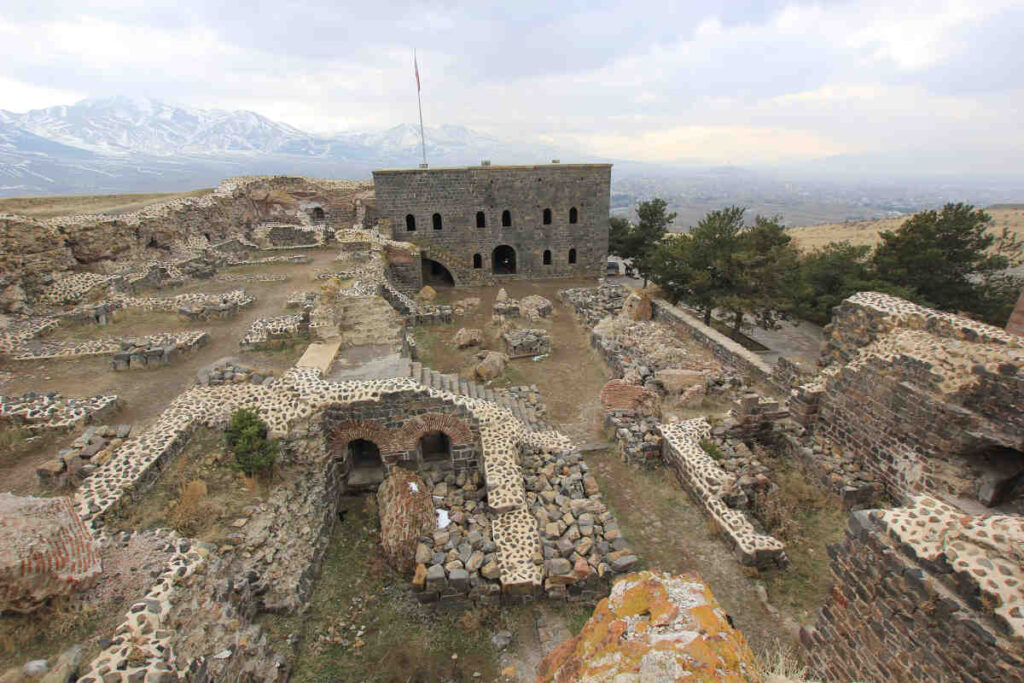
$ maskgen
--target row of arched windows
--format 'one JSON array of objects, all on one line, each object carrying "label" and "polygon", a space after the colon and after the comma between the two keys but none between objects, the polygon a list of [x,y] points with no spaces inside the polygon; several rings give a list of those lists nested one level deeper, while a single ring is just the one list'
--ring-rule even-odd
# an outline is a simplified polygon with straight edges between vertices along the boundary
[{"label": "row of arched windows", "polygon": [[[432,215],[432,230],[439,231],[443,229],[443,221],[439,212]],[[511,212],[507,209],[502,211],[501,218],[501,225],[509,228],[512,224]],[[484,211],[478,211],[476,214],[476,228],[486,228],[486,215]],[[412,214],[407,214],[406,219],[406,231],[416,231],[416,217]],[[569,224],[577,224],[579,215],[577,207],[571,207],[569,211]],[[546,207],[543,211],[542,223],[549,226],[552,222],[552,210]]]},{"label": "row of arched windows", "polygon": [[[482,255],[478,253],[473,255],[473,269],[481,269],[483,264]],[[577,264],[577,253],[575,248],[571,248],[568,253],[567,260],[567,264]],[[543,265],[552,265],[552,254],[551,250],[544,250],[542,258]]]}]

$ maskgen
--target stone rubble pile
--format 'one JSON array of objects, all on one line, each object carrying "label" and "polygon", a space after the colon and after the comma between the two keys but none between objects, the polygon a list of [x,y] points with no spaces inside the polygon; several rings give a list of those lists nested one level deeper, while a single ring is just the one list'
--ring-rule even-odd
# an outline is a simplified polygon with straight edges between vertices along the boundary
[{"label": "stone rubble pile", "polygon": [[547,354],[551,352],[551,340],[546,330],[537,328],[535,329],[515,329],[504,332],[502,336],[505,353],[509,358],[517,358]]},{"label": "stone rubble pile", "polygon": [[539,451],[523,455],[523,472],[527,495],[527,504],[541,531],[542,550],[547,576],[544,587],[548,597],[555,599],[571,598],[592,600],[608,587],[601,580],[629,570],[638,560],[622,535],[612,514],[603,503],[596,479],[591,474],[579,451],[573,450],[551,453]]},{"label": "stone rubble pile", "polygon": [[622,309],[630,289],[622,285],[602,284],[596,288],[591,287],[566,289],[559,292],[560,299],[570,307],[587,328],[592,328],[602,319],[609,316],[617,316]]},{"label": "stone rubble pile", "polygon": [[532,321],[536,321],[551,316],[553,309],[551,301],[539,295],[528,295],[521,300],[520,305],[520,312],[522,316]]},{"label": "stone rubble pile", "polygon": [[494,390],[496,394],[503,395],[526,404],[533,409],[535,418],[539,420],[543,420],[547,414],[547,408],[538,390],[536,385],[521,385],[502,388],[498,388]]},{"label": "stone rubble pile", "polygon": [[41,485],[45,487],[58,488],[65,484],[76,485],[93,474],[97,468],[107,462],[130,435],[132,430],[132,425],[128,424],[100,425],[90,426],[66,448],[59,450],[56,459],[43,464],[36,469],[36,474]]},{"label": "stone rubble pile", "polygon": [[210,365],[203,368],[197,373],[197,381],[200,386],[217,386],[225,384],[235,384],[249,382],[268,386],[275,380],[275,375],[270,372],[260,372],[251,366],[245,365],[233,358],[219,360]]},{"label": "stone rubble pile", "polygon": [[662,439],[658,431],[658,420],[653,417],[637,416],[634,412],[612,411],[605,414],[604,428],[612,432],[619,447],[620,457],[628,464],[651,470],[661,465]]},{"label": "stone rubble pile", "polygon": [[510,297],[504,288],[500,288],[492,307],[493,315],[499,319],[512,318],[516,318],[520,316],[520,302]]}]

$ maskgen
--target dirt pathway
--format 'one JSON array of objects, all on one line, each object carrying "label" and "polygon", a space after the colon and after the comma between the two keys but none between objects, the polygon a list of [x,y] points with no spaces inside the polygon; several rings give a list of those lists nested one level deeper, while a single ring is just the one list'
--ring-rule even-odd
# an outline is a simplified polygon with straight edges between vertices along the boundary
[{"label": "dirt pathway", "polygon": [[724,542],[713,535],[707,519],[667,469],[643,471],[630,468],[611,451],[595,451],[584,456],[599,483],[606,502],[615,514],[627,539],[640,556],[646,568],[678,573],[690,571],[699,573],[711,587],[716,597],[756,652],[772,652],[777,642],[789,646],[790,640],[783,626],[768,613],[758,596],[753,581],[745,576],[743,568],[734,559]]}]

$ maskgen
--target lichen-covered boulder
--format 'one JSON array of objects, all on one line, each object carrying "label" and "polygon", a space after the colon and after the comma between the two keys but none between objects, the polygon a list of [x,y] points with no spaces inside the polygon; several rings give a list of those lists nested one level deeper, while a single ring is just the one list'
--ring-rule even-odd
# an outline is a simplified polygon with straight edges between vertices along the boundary
[{"label": "lichen-covered boulder", "polygon": [[501,376],[505,371],[507,364],[507,357],[502,353],[491,351],[484,351],[477,355],[478,362],[473,369],[473,378],[482,381],[488,381]]},{"label": "lichen-covered boulder", "polygon": [[48,498],[20,497],[0,492],[0,610],[24,613],[33,611],[53,597],[70,594],[74,589],[89,585],[102,571],[98,547],[92,535],[78,516],[70,497]]},{"label": "lichen-covered boulder", "polygon": [[436,526],[436,518],[430,489],[417,474],[403,468],[394,468],[379,488],[377,495],[380,519],[382,547],[385,555],[396,570],[410,575],[415,567],[415,554],[419,538],[432,532]]},{"label": "lichen-covered boulder", "polygon": [[553,683],[613,681],[619,683],[646,681],[705,681],[745,683],[760,681],[752,653],[742,633],[729,625],[726,614],[718,604],[709,588],[697,574],[675,575],[646,571],[623,576],[614,583],[609,597],[601,601],[579,634],[557,647],[540,663],[538,682]]}]

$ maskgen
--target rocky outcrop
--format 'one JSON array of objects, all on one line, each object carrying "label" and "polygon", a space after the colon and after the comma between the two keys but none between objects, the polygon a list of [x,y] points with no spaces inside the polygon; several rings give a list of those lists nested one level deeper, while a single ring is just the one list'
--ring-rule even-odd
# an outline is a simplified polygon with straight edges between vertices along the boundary
[{"label": "rocky outcrop", "polygon": [[673,575],[646,571],[626,575],[615,582],[609,597],[601,601],[579,634],[556,648],[540,663],[538,682],[552,683],[613,681],[619,683],[638,681],[710,681],[751,682],[760,681],[752,653],[742,633],[730,625],[726,613],[717,602],[706,583],[696,574]]},{"label": "rocky outcrop", "polygon": [[397,466],[380,486],[377,496],[380,518],[382,548],[390,563],[399,571],[411,575],[416,565],[416,552],[419,539],[431,533],[436,526],[434,509],[430,489],[419,475]]}]

